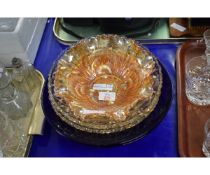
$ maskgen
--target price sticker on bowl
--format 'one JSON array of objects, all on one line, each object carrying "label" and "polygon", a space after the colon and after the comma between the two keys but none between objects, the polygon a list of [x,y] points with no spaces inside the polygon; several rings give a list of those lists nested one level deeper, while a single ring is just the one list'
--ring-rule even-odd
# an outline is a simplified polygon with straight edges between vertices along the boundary
[{"label": "price sticker on bowl", "polygon": [[99,92],[99,100],[104,101],[115,101],[116,95],[116,93],[114,92]]},{"label": "price sticker on bowl", "polygon": [[84,109],[80,111],[80,113],[85,114],[103,114],[106,112],[102,110],[92,110]]},{"label": "price sticker on bowl", "polygon": [[93,87],[94,90],[106,90],[111,91],[113,88],[113,84],[94,84]]}]

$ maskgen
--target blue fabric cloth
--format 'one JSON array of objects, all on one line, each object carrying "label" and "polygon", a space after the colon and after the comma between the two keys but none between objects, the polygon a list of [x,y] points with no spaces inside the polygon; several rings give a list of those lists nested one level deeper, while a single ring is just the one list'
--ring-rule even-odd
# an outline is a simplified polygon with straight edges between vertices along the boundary
[{"label": "blue fabric cloth", "polygon": [[[178,146],[177,123],[176,98],[176,82],[175,63],[176,51],[179,45],[173,44],[147,44],[143,46],[148,48],[159,60],[165,68],[169,75],[172,83],[173,92],[171,105],[166,116],[164,118],[159,125],[143,138],[132,143],[127,145],[123,145],[110,147],[98,147],[85,145],[74,142],[60,135],[46,122],[44,126],[44,136],[34,136],[31,148],[29,154],[30,157],[178,157]],[[34,64],[35,68],[36,68],[42,72],[45,78],[46,78],[49,72],[53,62],[59,55],[67,46],[59,43],[54,36],[52,31],[54,19],[49,19],[45,29],[39,49]]]}]

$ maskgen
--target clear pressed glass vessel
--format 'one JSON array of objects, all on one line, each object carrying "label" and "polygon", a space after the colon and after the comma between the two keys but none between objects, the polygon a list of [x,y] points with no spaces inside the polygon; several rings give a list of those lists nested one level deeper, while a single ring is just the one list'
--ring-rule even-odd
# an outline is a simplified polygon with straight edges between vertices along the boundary
[{"label": "clear pressed glass vessel", "polygon": [[30,98],[27,93],[22,91],[15,88],[11,82],[11,75],[1,64],[0,66],[1,73],[0,76],[0,111],[1,111],[7,114],[9,118],[14,119],[18,119],[27,116],[27,114],[32,106],[32,104]]},{"label": "clear pressed glass vessel", "polygon": [[205,54],[191,59],[186,64],[186,95],[189,100],[193,103],[197,105],[209,105],[210,103],[210,30],[208,30],[204,32],[204,38],[206,47]]},{"label": "clear pressed glass vessel", "polygon": [[204,129],[204,140],[202,150],[204,154],[206,157],[210,157],[210,119],[208,119],[205,124]]}]

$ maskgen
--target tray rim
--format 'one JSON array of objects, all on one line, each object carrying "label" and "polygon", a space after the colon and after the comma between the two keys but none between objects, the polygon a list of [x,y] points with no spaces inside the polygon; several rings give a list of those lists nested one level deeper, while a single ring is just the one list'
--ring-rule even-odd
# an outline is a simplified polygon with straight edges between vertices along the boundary
[{"label": "tray rim", "polygon": [[[181,95],[181,85],[180,81],[177,81],[177,109],[178,107],[177,112],[178,116],[177,115],[178,119],[178,147],[179,153],[181,157],[187,157],[187,155],[186,155],[184,150],[181,148],[183,148],[184,140],[181,134],[180,133],[180,131],[182,131],[181,133],[185,133],[185,137],[186,136],[186,132],[183,132],[183,128],[184,127],[180,127],[183,126],[183,120],[181,120],[180,121],[179,116],[183,116],[183,112],[182,110],[178,110],[178,109],[182,108],[183,104],[181,98],[182,100]],[[177,50],[176,59],[176,70],[177,68],[176,74],[176,78],[181,77],[181,75],[180,71],[177,71],[181,69],[180,58],[180,56],[179,56],[181,53],[182,49],[186,44],[187,43],[183,43]]]}]

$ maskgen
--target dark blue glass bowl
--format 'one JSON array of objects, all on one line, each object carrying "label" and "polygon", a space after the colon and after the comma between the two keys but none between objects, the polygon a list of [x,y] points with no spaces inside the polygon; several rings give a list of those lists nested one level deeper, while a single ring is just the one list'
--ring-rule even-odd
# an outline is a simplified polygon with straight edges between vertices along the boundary
[{"label": "dark blue glass bowl", "polygon": [[137,140],[142,138],[159,124],[166,114],[170,106],[171,101],[172,97],[172,85],[168,74],[164,67],[159,63],[162,69],[163,82],[161,92],[158,103],[155,108],[146,119],[145,119],[137,125],[129,129],[119,132],[108,134],[99,134],[86,132],[73,128],[58,117],[52,107],[49,99],[48,88],[48,81],[46,81],[43,89],[42,100],[42,105],[45,116],[47,120],[58,133],[80,143],[98,146],[107,146],[130,143]]}]

